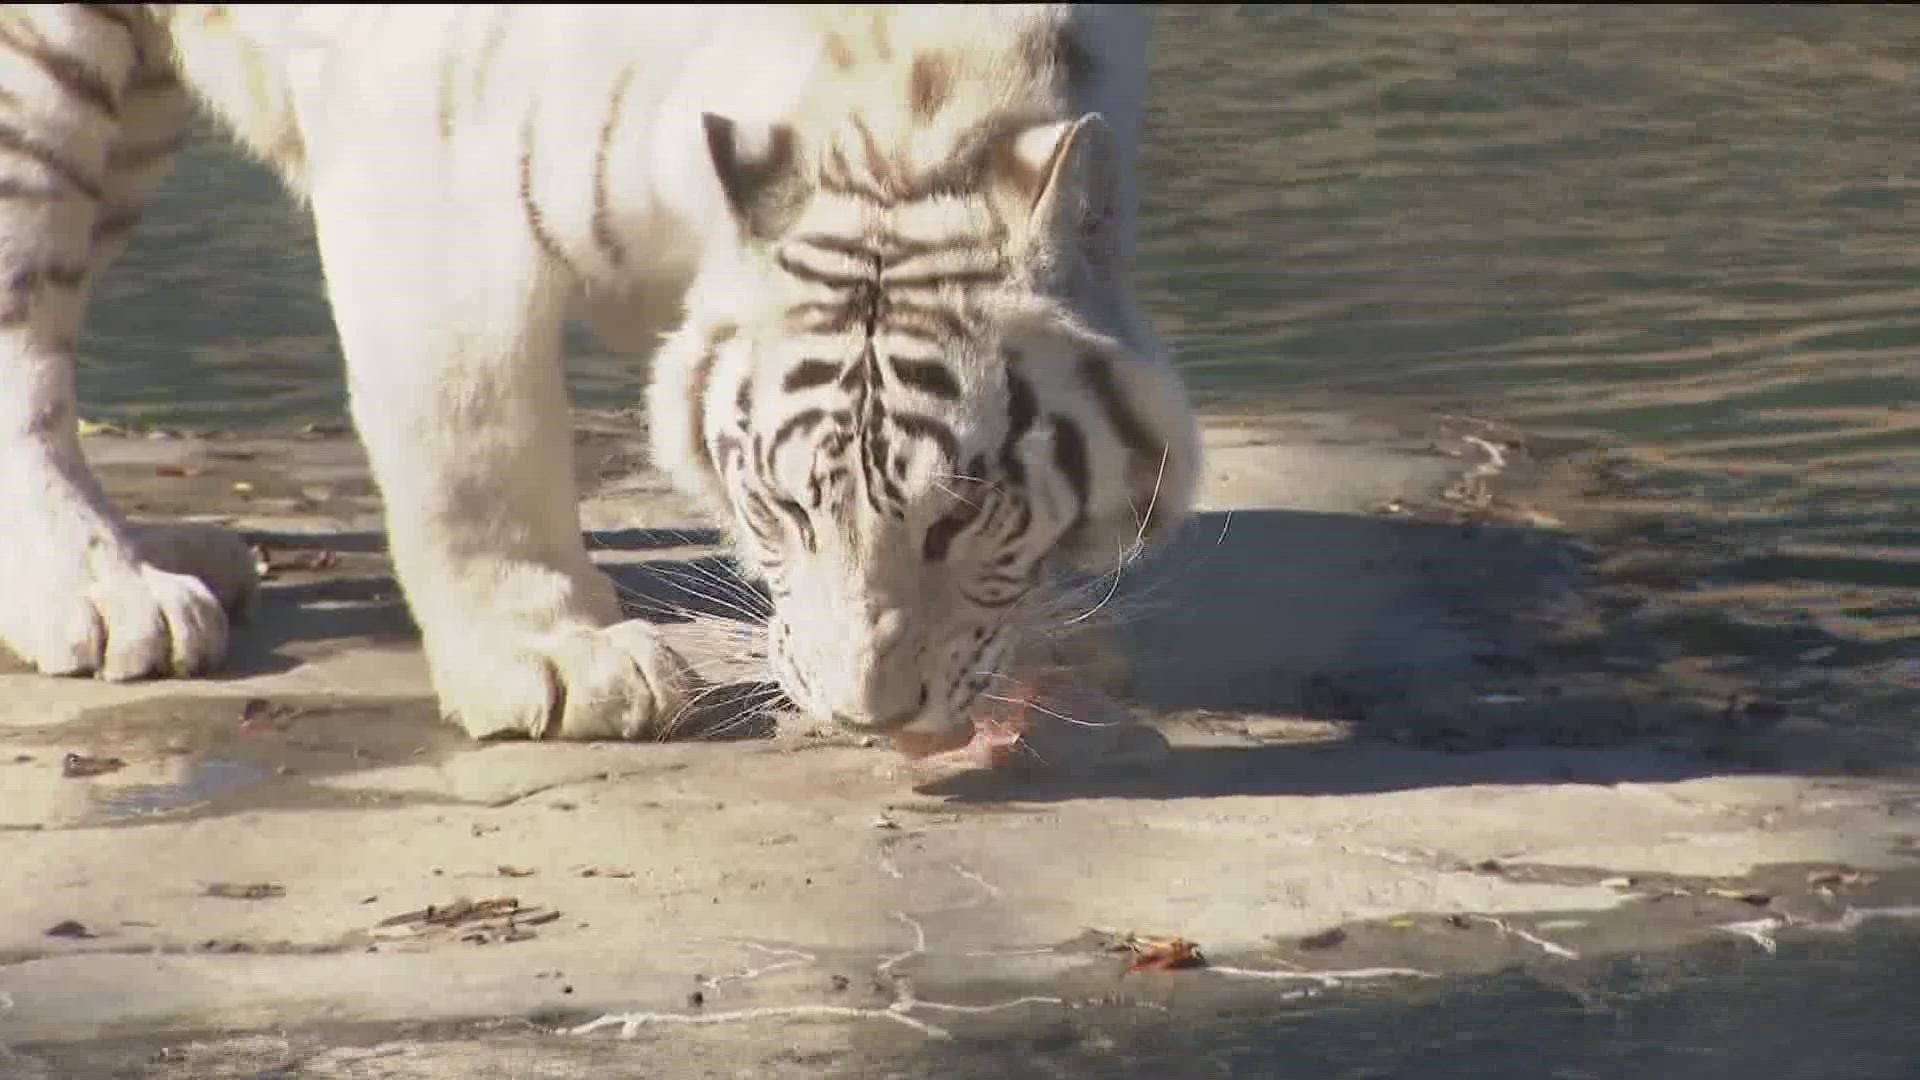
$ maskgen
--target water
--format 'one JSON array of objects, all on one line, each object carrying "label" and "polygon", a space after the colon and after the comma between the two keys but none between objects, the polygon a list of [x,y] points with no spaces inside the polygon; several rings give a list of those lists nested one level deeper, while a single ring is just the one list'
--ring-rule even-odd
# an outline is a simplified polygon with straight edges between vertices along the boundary
[{"label": "water", "polygon": [[[1896,8],[1798,7],[1404,9],[1316,5],[1169,7],[1159,16],[1142,267],[1146,295],[1201,400],[1466,412],[1611,455],[1612,479],[1586,505],[1620,513],[1668,576],[1639,616],[1674,661],[1751,676],[1796,711],[1912,743],[1920,687],[1920,109],[1920,12]],[[105,290],[88,339],[82,381],[88,415],[232,429],[341,416],[345,398],[308,228],[263,172],[207,138],[197,139]],[[572,355],[574,387],[585,405],[632,405],[642,384],[636,369],[581,346]],[[1826,1045],[1816,1024],[1801,1032],[1723,1012],[1712,1038],[1811,1053]],[[1533,1062],[1539,1044],[1498,1026],[1465,1027],[1459,1038],[1523,1041],[1432,1051]],[[1481,1004],[1557,1027],[1551,995],[1512,999],[1491,983]],[[1859,953],[1841,948],[1815,978],[1897,981]],[[1746,1071],[1673,1052],[1659,1059],[1659,1076],[1720,1076]],[[1404,1061],[1370,1070],[1357,1050],[1345,1075],[1455,1075]],[[1368,1012],[1362,1030],[1431,1014],[1440,1043],[1455,1014],[1395,1011]],[[1628,1073],[1652,1060],[1620,1049],[1611,1060]],[[1805,1057],[1800,1075],[1844,1075]],[[1549,1075],[1523,1063],[1500,1075]]]}]

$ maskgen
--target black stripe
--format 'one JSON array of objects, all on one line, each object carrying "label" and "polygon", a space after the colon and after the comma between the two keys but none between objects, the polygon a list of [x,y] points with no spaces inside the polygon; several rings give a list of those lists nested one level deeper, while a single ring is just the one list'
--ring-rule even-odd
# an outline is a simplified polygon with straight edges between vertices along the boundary
[{"label": "black stripe", "polygon": [[864,241],[823,233],[810,233],[792,237],[790,242],[853,258],[878,262],[881,258],[881,252]]},{"label": "black stripe", "polygon": [[890,357],[888,362],[896,379],[903,385],[934,397],[946,400],[957,400],[961,395],[961,387],[952,372],[941,362],[936,360]]},{"label": "black stripe", "polygon": [[736,390],[734,403],[739,421],[743,429],[751,428],[750,424],[754,395],[754,382],[753,373],[750,369],[742,379]]},{"label": "black stripe", "polygon": [[534,141],[534,112],[529,110],[522,132],[522,144],[519,162],[519,183],[518,192],[523,214],[536,244],[548,258],[571,273],[573,268],[556,240],[546,227],[543,213],[538,205],[532,190]]},{"label": "black stripe", "polygon": [[1002,597],[983,597],[978,595],[973,591],[962,587],[961,592],[968,600],[978,606],[993,609],[998,609],[1008,607],[1019,600],[1025,594],[1024,590]]},{"label": "black stripe", "polygon": [[924,328],[930,324],[950,340],[969,337],[969,327],[963,319],[949,308],[893,299],[889,297],[881,309],[880,327],[897,333],[903,326]]},{"label": "black stripe", "polygon": [[39,277],[44,284],[58,288],[70,289],[79,287],[84,281],[89,270],[85,264],[77,265],[68,265],[52,264],[43,267],[38,271]]},{"label": "black stripe", "polygon": [[948,467],[958,459],[959,448],[957,436],[945,421],[924,414],[901,412],[889,412],[885,417],[905,435],[934,442],[945,456]]},{"label": "black stripe", "polygon": [[697,361],[690,378],[686,405],[690,412],[688,428],[691,452],[694,460],[704,463],[708,470],[717,473],[717,468],[706,441],[704,405],[712,372],[718,360],[718,348],[733,336],[736,329],[729,324],[722,324],[710,334],[704,350]]},{"label": "black stripe", "polygon": [[896,322],[881,327],[879,331],[891,337],[905,339],[937,346],[944,346],[952,344],[954,340],[953,336],[941,332],[940,328],[925,324]]},{"label": "black stripe", "polygon": [[1091,479],[1089,457],[1085,438],[1079,427],[1066,417],[1055,415],[1050,417],[1054,435],[1054,461],[1056,468],[1064,475],[1076,498],[1077,510],[1075,520],[1076,524],[1085,519],[1090,498]]},{"label": "black stripe", "polygon": [[487,88],[487,80],[507,32],[509,21],[515,10],[512,6],[503,6],[498,8],[482,42],[478,57],[472,69],[471,98],[474,104],[480,104]]},{"label": "black stripe", "polygon": [[804,548],[811,553],[817,550],[816,538],[813,526],[804,508],[794,501],[782,498],[775,500],[775,506],[793,522],[801,538]]},{"label": "black stripe", "polygon": [[43,144],[11,124],[0,122],[0,151],[7,151],[31,160],[85,196],[96,200],[101,197],[101,187],[99,182],[89,177],[74,163],[64,158],[55,150]]},{"label": "black stripe", "polygon": [[630,67],[623,70],[612,91],[600,132],[594,163],[592,194],[593,202],[591,229],[593,236],[614,266],[620,266],[624,261],[625,249],[611,222],[610,200],[607,183],[607,166],[612,140],[621,119],[624,100],[635,72]]},{"label": "black stripe", "polygon": [[957,512],[936,520],[928,529],[923,541],[922,556],[927,562],[940,562],[946,558],[953,541],[972,519],[974,515]]},{"label": "black stripe", "polygon": [[804,302],[789,307],[786,312],[789,328],[806,333],[845,333],[865,327],[866,321],[866,309],[856,302]]},{"label": "black stripe", "polygon": [[893,270],[898,264],[935,254],[995,251],[1005,238],[990,234],[976,235],[962,234],[931,240],[911,238],[890,230],[873,231],[858,239],[825,233],[809,233],[790,238],[791,242],[847,257],[873,261],[884,270]]},{"label": "black stripe", "polygon": [[779,425],[774,434],[768,448],[769,456],[775,454],[784,443],[796,434],[810,431],[826,419],[826,411],[816,408],[805,410],[790,417]]},{"label": "black stripe", "polygon": [[41,42],[23,40],[6,25],[0,22],[0,44],[10,48],[39,67],[44,74],[68,93],[110,118],[117,119],[119,112],[117,96],[113,89],[101,75],[75,56],[52,48]]},{"label": "black stripe", "polygon": [[883,274],[881,280],[884,288],[937,288],[951,286],[962,288],[1003,283],[1006,279],[1005,269],[999,268],[989,269],[972,268],[951,270],[930,270],[917,273],[904,273]]},{"label": "black stripe", "polygon": [[787,371],[783,377],[782,386],[783,391],[791,393],[812,389],[831,383],[840,376],[842,365],[829,361],[817,359],[806,359]]},{"label": "black stripe", "polygon": [[113,23],[131,36],[137,36],[136,28],[131,15],[102,4],[85,3],[76,5],[80,10]]},{"label": "black stripe", "polygon": [[114,170],[137,170],[167,159],[179,152],[188,140],[183,132],[168,137],[139,143],[116,145],[109,150],[106,159],[108,168]]},{"label": "black stripe", "polygon": [[140,211],[135,208],[102,213],[96,220],[92,230],[92,240],[96,244],[117,240],[129,234],[136,228],[141,216]]},{"label": "black stripe", "polygon": [[[452,137],[456,116],[455,98],[456,94],[455,84],[458,55],[453,47],[453,39],[457,37],[457,29],[447,35],[448,40],[443,43],[439,64],[438,104],[437,110],[438,132],[444,142]],[[456,27],[459,18],[456,14]]]},{"label": "black stripe", "polygon": [[164,91],[182,89],[178,73],[171,69],[162,67],[135,72],[126,83],[127,94],[142,95]]},{"label": "black stripe", "polygon": [[24,183],[12,178],[0,178],[0,200],[37,201],[53,201],[68,197],[72,193],[67,190],[53,188],[42,185]]},{"label": "black stripe", "polygon": [[1014,370],[1020,362],[1020,354],[1011,351],[1007,353],[1008,414],[1008,428],[1000,453],[1000,467],[1011,483],[1020,484],[1025,483],[1025,469],[1017,454],[1017,445],[1029,432],[1037,416],[1036,398],[1030,383]]},{"label": "black stripe", "polygon": [[1113,375],[1106,358],[1095,354],[1085,354],[1079,364],[1080,376],[1096,398],[1120,441],[1134,454],[1157,458],[1163,451],[1162,445],[1125,397]]},{"label": "black stripe", "polygon": [[776,265],[788,274],[806,281],[835,289],[852,289],[871,286],[872,278],[865,276],[818,269],[797,261],[783,250],[775,254]]},{"label": "black stripe", "polygon": [[887,208],[895,205],[895,200],[879,190],[856,181],[850,177],[833,177],[822,175],[817,182],[821,190],[838,197],[856,199],[881,208]]}]

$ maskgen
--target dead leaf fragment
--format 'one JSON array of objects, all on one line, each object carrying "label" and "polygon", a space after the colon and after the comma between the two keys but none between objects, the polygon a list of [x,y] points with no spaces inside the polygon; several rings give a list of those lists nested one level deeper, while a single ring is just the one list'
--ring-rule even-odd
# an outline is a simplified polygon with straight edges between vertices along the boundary
[{"label": "dead leaf fragment", "polygon": [[1154,936],[1129,934],[1121,941],[1121,947],[1133,955],[1127,966],[1127,972],[1150,971],[1163,971],[1204,966],[1206,961],[1197,945],[1177,936]]},{"label": "dead leaf fragment", "polygon": [[1864,885],[1873,883],[1877,879],[1873,874],[1848,867],[1837,867],[1808,872],[1807,884],[1816,887],[1826,887]]},{"label": "dead leaf fragment", "polygon": [[318,571],[331,569],[338,565],[338,553],[329,549],[320,549],[289,554],[277,554],[263,544],[257,543],[251,546],[257,572],[263,579],[283,571]]},{"label": "dead leaf fragment", "polygon": [[77,753],[69,752],[62,759],[62,776],[68,778],[83,778],[115,772],[124,767],[125,763],[122,758],[106,756],[94,757]]},{"label": "dead leaf fragment", "polygon": [[477,944],[523,941],[536,937],[529,928],[551,923],[561,917],[558,911],[522,906],[516,897],[503,897],[476,901],[461,897],[446,905],[435,905],[383,919],[372,930],[378,937],[417,937],[451,936],[461,941]]},{"label": "dead leaf fragment", "polygon": [[511,878],[523,878],[533,876],[538,872],[534,869],[521,867],[508,864],[499,864],[496,869],[499,876]]},{"label": "dead leaf fragment", "polygon": [[285,895],[285,888],[278,883],[265,882],[238,884],[219,882],[206,886],[205,896],[239,900],[255,900],[279,898]]},{"label": "dead leaf fragment", "polygon": [[1706,894],[1714,897],[1736,901],[1753,906],[1765,906],[1771,903],[1772,897],[1765,893],[1750,891],[1717,887],[1711,887],[1705,890]]},{"label": "dead leaf fragment", "polygon": [[1304,950],[1321,950],[1334,948],[1345,942],[1348,936],[1346,931],[1338,926],[1324,931],[1301,938],[1298,942],[1298,947]]}]

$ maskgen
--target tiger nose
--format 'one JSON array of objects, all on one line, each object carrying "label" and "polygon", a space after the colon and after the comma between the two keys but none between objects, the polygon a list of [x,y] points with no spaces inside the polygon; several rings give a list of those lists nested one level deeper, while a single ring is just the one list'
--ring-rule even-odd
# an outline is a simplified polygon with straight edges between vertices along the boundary
[{"label": "tiger nose", "polygon": [[918,718],[924,711],[929,699],[929,691],[923,682],[919,688],[917,700],[909,707],[881,715],[869,710],[850,711],[834,710],[832,714],[835,723],[843,728],[889,731],[905,727]]}]

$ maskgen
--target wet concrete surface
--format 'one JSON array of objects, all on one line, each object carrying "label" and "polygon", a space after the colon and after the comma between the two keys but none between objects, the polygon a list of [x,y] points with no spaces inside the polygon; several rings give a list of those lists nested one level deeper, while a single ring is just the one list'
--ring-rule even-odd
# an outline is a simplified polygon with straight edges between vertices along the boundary
[{"label": "wet concrete surface", "polygon": [[[96,435],[88,440],[116,497],[150,519],[217,522],[263,548],[270,567],[227,669],[207,680],[123,686],[0,674],[0,861],[14,885],[0,900],[0,1060],[16,1076],[512,1076],[650,1061],[665,1075],[972,1075],[993,1065],[1166,1076],[1167,1053],[1225,1062],[1219,1071],[1322,1060],[1286,1047],[1347,1006],[1390,1027],[1450,994],[1500,1001],[1509,970],[1547,986],[1565,968],[1733,948],[1764,966],[1805,938],[1848,938],[1912,914],[1920,789],[1899,772],[1863,773],[1779,741],[1788,718],[1725,708],[1719,692],[1640,670],[1597,679],[1582,663],[1632,647],[1595,632],[1581,650],[1542,647],[1583,618],[1583,545],[1526,502],[1461,485],[1483,473],[1485,434],[1309,415],[1214,422],[1204,512],[1170,552],[1127,572],[1087,653],[1085,679],[1132,705],[1136,722],[1062,738],[1006,770],[925,761],[777,716],[658,745],[474,744],[437,719],[410,624],[384,563],[376,501],[352,443],[336,432],[241,440]],[[635,602],[719,675],[751,678],[750,629],[689,610],[714,599],[715,538],[690,507],[632,468],[638,435],[623,416],[582,414],[578,441],[595,553]],[[1132,973],[1112,946],[1129,932],[1191,939],[1206,967]]]}]

